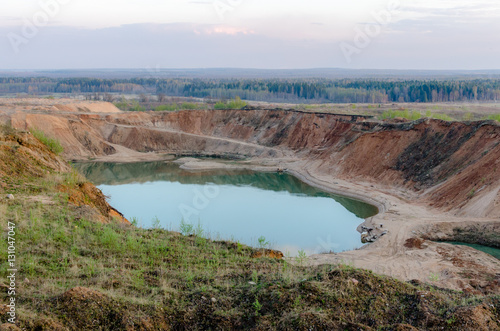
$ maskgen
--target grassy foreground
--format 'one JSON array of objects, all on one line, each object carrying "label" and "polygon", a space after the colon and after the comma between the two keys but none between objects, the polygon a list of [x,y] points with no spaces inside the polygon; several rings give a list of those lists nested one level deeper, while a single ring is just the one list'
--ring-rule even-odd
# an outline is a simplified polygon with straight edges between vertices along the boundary
[{"label": "grassy foreground", "polygon": [[[15,132],[4,128],[0,136],[0,214],[3,231],[0,247],[1,262],[0,277],[7,285],[7,221],[16,225],[16,267],[17,327],[30,330],[230,330],[234,329],[339,330],[410,330],[414,327],[424,330],[443,329],[498,329],[500,316],[498,297],[471,297],[461,293],[438,289],[424,284],[407,283],[345,265],[325,266],[314,268],[293,265],[283,260],[250,257],[256,250],[235,243],[210,241],[199,236],[187,237],[160,229],[148,230],[117,222],[103,223],[90,196],[84,193],[80,203],[71,198],[83,185],[85,181],[31,135]],[[2,324],[7,322],[7,289],[3,285],[0,291],[0,317]],[[14,199],[3,199],[8,194],[14,194]]]}]

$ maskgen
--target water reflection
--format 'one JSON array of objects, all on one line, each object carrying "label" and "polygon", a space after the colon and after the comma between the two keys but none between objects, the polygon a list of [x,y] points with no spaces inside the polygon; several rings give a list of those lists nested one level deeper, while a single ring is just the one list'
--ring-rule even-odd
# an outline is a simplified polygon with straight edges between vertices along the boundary
[{"label": "water reflection", "polygon": [[176,182],[183,184],[195,184],[204,185],[208,183],[219,185],[250,186],[278,192],[285,191],[297,195],[303,195],[313,197],[326,197],[334,199],[359,218],[367,218],[375,215],[379,212],[376,207],[360,201],[333,194],[327,193],[307,184],[288,174],[266,173],[243,170],[226,170],[190,171],[181,169],[177,164],[170,162],[142,162],[138,163],[78,163],[74,165],[82,174],[96,185],[117,185],[163,181]]},{"label": "water reflection", "polygon": [[157,218],[164,228],[178,231],[182,221],[196,225],[199,223],[212,238],[233,239],[249,245],[258,246],[258,238],[263,236],[271,243],[272,247],[294,256],[302,249],[308,254],[333,251],[337,252],[361,247],[360,236],[356,229],[362,219],[377,214],[377,209],[370,205],[354,200],[326,193],[302,182],[291,175],[274,173],[264,173],[249,171],[213,171],[193,172],[180,169],[177,164],[161,162],[117,164],[111,163],[81,163],[75,165],[81,173],[94,183],[107,195],[111,196],[110,203],[128,218],[138,217],[144,227],[150,227]]}]

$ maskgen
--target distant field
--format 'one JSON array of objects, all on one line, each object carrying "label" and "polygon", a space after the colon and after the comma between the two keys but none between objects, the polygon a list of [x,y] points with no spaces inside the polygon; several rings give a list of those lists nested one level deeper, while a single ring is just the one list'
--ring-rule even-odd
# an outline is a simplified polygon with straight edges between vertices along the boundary
[{"label": "distant field", "polygon": [[364,103],[346,104],[329,103],[315,104],[276,103],[252,101],[248,101],[249,106],[268,108],[275,108],[292,109],[309,112],[320,112],[340,114],[354,114],[371,115],[377,117],[382,118],[383,114],[391,111],[396,112],[401,112],[408,111],[410,114],[414,112],[419,113],[422,117],[426,117],[430,112],[432,117],[441,117],[438,115],[444,115],[448,116],[453,120],[481,120],[500,115],[500,102],[496,103],[492,102],[488,103],[471,102],[451,103],[390,103],[368,104]]},{"label": "distant field", "polygon": [[[221,109],[234,107],[238,109],[247,106],[271,109],[277,108],[286,109],[292,109],[307,112],[320,112],[340,114],[370,115],[380,119],[399,117],[414,119],[429,117],[447,120],[465,121],[491,119],[500,120],[500,102],[448,102],[426,103],[314,103],[310,104],[283,102],[270,102],[246,100],[239,102],[228,100],[222,102],[218,100],[189,97],[163,96],[161,102],[156,94],[122,94],[116,93],[106,95],[105,101],[113,102],[119,109],[126,111],[171,111],[197,109]],[[0,96],[0,108],[20,108],[33,107],[33,110],[42,110],[56,104],[64,105],[84,103],[88,106],[89,98],[82,94],[73,95],[61,94],[40,97],[34,96]]]},{"label": "distant field", "polygon": [[286,108],[292,108],[306,111],[317,112],[327,112],[345,114],[364,114],[368,115],[381,116],[388,111],[404,111],[420,113],[424,118],[429,112],[433,115],[442,114],[449,116],[452,120],[478,120],[485,119],[490,116],[500,114],[500,103],[387,103],[385,104],[324,104],[302,105],[286,105]]}]

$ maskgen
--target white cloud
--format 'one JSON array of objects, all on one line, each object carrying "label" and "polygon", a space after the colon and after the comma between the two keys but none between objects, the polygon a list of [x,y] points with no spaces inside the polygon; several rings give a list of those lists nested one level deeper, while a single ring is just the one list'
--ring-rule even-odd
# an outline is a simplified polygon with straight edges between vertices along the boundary
[{"label": "white cloud", "polygon": [[235,36],[239,34],[247,35],[256,33],[252,30],[248,29],[222,25],[216,25],[218,26],[201,27],[195,28],[194,31],[197,34],[204,34],[208,35],[217,34],[228,35]]},{"label": "white cloud", "polygon": [[401,8],[402,14],[409,18],[422,19],[420,18],[447,17],[460,18],[468,20],[473,20],[479,18],[500,18],[500,5],[497,0],[461,1],[463,0],[441,0],[437,1],[427,0],[411,0],[404,3]]}]

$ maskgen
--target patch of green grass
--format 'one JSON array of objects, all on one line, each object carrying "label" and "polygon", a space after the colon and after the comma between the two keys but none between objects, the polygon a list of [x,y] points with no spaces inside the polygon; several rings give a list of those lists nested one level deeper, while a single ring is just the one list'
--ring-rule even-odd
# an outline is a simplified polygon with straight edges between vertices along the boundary
[{"label": "patch of green grass", "polygon": [[415,111],[409,112],[411,111],[405,110],[388,110],[383,112],[383,113],[380,117],[383,121],[383,119],[387,119],[402,118],[410,120],[417,120],[421,118],[422,116],[419,112]]},{"label": "patch of green grass", "polygon": [[[388,110],[383,112],[379,117],[381,120],[387,119],[402,118],[414,121],[422,118],[422,114],[417,111],[411,111],[404,109],[406,110]],[[446,114],[438,113],[432,113],[429,109],[424,116],[428,118],[438,119],[446,121],[453,121],[454,119]]]},{"label": "patch of green grass", "polygon": [[[71,187],[74,186],[81,184],[87,181],[75,168],[72,168],[70,172],[66,173],[65,173],[60,177],[61,183],[62,183]],[[46,183],[46,185],[50,185],[50,183]]]},{"label": "patch of green grass", "polygon": [[54,153],[58,155],[61,154],[64,150],[60,142],[56,139],[47,136],[42,130],[34,128],[30,130],[33,135],[44,144]]},{"label": "patch of green grass", "polygon": [[297,263],[300,265],[303,265],[307,258],[307,255],[305,251],[303,250],[299,250],[298,252],[298,256],[295,258]]},{"label": "patch of green grass", "polygon": [[455,120],[451,117],[445,114],[439,113],[433,113],[429,111],[426,112],[426,117],[430,118],[443,120],[446,121],[452,121]]},{"label": "patch of green grass", "polygon": [[255,311],[255,315],[258,316],[263,306],[258,300],[257,298],[256,298],[254,303],[252,305]]},{"label": "patch of green grass", "polygon": [[180,109],[177,104],[166,104],[164,105],[156,106],[155,111],[175,111]]},{"label": "patch of green grass", "polygon": [[181,219],[180,228],[180,233],[185,236],[188,236],[194,234],[194,225],[187,222],[186,223],[184,219]]},{"label": "patch of green grass", "polygon": [[430,280],[434,282],[438,282],[440,278],[438,274],[432,273],[430,273],[429,278]]},{"label": "patch of green grass", "polygon": [[144,111],[147,109],[144,106],[140,105],[138,101],[134,100],[129,106],[127,110],[130,111]]},{"label": "patch of green grass", "polygon": [[494,115],[489,115],[487,119],[492,120],[496,120],[494,121],[500,122],[500,114],[492,114]]},{"label": "patch of green grass", "polygon": [[473,189],[468,193],[467,197],[470,199],[471,199],[475,196],[476,192],[476,191],[477,190]]},{"label": "patch of green grass", "polygon": [[129,105],[129,103],[126,99],[122,98],[119,102],[115,102],[114,105],[121,110],[127,110]]},{"label": "patch of green grass", "polygon": [[265,248],[269,246],[270,244],[270,242],[265,240],[267,239],[263,236],[260,236],[258,239],[259,248]]},{"label": "patch of green grass", "polygon": [[221,109],[240,109],[244,108],[247,104],[247,103],[243,101],[238,97],[235,97],[237,98],[227,101],[221,101],[217,102],[214,106],[214,109],[220,110]]},{"label": "patch of green grass", "polygon": [[463,121],[473,121],[474,119],[474,114],[470,112],[468,112],[464,114],[462,118]]},{"label": "patch of green grass", "polygon": [[206,109],[206,105],[202,104],[186,102],[180,103],[182,104],[174,103],[166,104],[155,107],[155,111],[168,111],[187,110]]},{"label": "patch of green grass", "polygon": [[140,104],[137,100],[128,100],[124,98],[123,98],[118,102],[114,103],[115,106],[121,110],[126,111],[145,111],[146,109],[145,107]]},{"label": "patch of green grass", "polygon": [[198,104],[194,103],[185,102],[180,105],[181,110],[182,109],[187,110],[191,110],[200,109],[200,106]]}]

